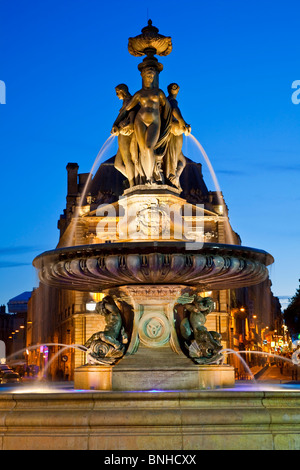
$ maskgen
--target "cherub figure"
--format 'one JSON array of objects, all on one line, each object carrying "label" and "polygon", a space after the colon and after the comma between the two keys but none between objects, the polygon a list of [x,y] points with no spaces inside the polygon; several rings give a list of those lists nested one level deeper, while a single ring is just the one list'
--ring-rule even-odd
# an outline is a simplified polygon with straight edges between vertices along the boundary
[{"label": "cherub figure", "polygon": [[95,311],[103,317],[105,325],[103,330],[93,334],[86,343],[84,347],[88,348],[87,354],[89,363],[98,364],[113,364],[124,355],[125,349],[125,345],[129,340],[122,324],[122,318],[119,309],[111,296],[106,296],[102,301],[97,303]]},{"label": "cherub figure", "polygon": [[218,363],[223,360],[223,355],[219,353],[222,348],[220,341],[222,336],[218,333],[213,331],[208,331],[204,325],[205,325],[207,315],[213,310],[214,306],[213,298],[207,297],[196,297],[192,303],[185,305],[185,309],[189,312],[189,316],[183,319],[180,326],[180,330],[182,335],[185,340],[185,345],[189,353],[189,357],[195,362],[199,364],[207,364]]}]

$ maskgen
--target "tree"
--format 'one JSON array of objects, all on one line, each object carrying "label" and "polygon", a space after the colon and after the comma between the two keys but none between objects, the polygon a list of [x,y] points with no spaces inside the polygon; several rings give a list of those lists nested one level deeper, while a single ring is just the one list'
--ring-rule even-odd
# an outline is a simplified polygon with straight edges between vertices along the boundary
[{"label": "tree", "polygon": [[298,338],[299,333],[300,335],[300,287],[299,287],[296,292],[287,308],[285,309],[284,314],[285,323],[289,330],[293,340]]}]

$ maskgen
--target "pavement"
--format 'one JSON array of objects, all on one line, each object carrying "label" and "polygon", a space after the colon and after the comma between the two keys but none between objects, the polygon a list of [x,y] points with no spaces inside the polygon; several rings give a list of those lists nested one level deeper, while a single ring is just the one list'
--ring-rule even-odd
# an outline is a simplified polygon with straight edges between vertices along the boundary
[{"label": "pavement", "polygon": [[[299,366],[297,367],[298,371],[296,377],[292,372],[292,368],[288,367],[288,368],[284,367],[281,369],[277,366],[276,365],[272,365],[267,368],[258,379],[258,380],[271,382],[272,381],[279,383],[292,382],[300,382],[300,368]],[[296,371],[296,366],[295,369]]]},{"label": "pavement", "polygon": [[[300,390],[300,366],[295,366],[288,364],[284,364],[284,367],[280,367],[274,363],[271,363],[264,366],[259,366],[251,367],[252,377],[247,371],[238,379],[236,379],[236,386],[252,388],[258,386],[269,387],[267,386],[285,387],[291,387],[294,389]],[[73,391],[74,383],[70,381],[48,382],[43,379],[39,381],[36,377],[31,377],[24,376],[22,382],[19,384],[0,384],[0,393],[4,393],[13,390],[32,392],[50,392],[51,390],[56,392]]]},{"label": "pavement", "polygon": [[[281,368],[274,363],[267,365],[263,367],[259,366],[252,367],[251,370],[255,380],[259,383],[264,382],[281,384],[288,383],[300,384],[300,366],[294,366],[286,365]],[[251,376],[249,374],[245,374],[240,381],[251,380]],[[239,382],[239,380],[236,381]]]}]

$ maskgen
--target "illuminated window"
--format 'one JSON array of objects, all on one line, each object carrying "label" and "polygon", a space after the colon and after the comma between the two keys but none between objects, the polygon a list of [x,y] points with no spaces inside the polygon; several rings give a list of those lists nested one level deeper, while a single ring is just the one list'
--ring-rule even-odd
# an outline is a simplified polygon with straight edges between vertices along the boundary
[{"label": "illuminated window", "polygon": [[105,294],[101,293],[92,293],[93,300],[96,302],[98,302],[102,301],[105,296]]}]

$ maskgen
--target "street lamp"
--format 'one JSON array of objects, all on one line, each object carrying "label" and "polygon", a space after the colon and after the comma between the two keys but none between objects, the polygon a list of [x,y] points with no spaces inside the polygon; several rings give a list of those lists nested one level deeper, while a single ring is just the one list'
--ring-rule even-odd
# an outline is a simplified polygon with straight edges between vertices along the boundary
[{"label": "street lamp", "polygon": [[86,303],[86,307],[87,311],[92,312],[94,312],[96,307],[96,302],[94,301],[90,301]]}]

